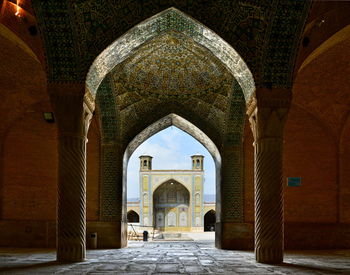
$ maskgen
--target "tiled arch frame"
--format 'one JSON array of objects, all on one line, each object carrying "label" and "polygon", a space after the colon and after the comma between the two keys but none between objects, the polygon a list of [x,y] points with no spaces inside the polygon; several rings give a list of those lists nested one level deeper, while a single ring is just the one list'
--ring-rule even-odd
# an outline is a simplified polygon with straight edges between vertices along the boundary
[{"label": "tiled arch frame", "polygon": [[255,89],[255,85],[253,76],[243,59],[230,45],[215,33],[197,21],[175,8],[170,8],[142,22],[130,30],[115,41],[102,52],[95,60],[90,68],[86,79],[87,91],[95,96],[99,86],[108,73],[119,64],[132,55],[137,48],[148,41],[160,35],[170,31],[177,31],[192,38],[197,43],[205,47],[226,66],[235,78],[241,87],[246,101],[249,100]]}]

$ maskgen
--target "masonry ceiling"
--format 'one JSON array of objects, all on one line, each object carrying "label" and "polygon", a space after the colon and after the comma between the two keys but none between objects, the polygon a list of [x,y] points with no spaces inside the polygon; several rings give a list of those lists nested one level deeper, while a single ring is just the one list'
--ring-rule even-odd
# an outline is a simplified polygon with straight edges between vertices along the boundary
[{"label": "masonry ceiling", "polygon": [[137,24],[170,7],[174,7],[187,14],[202,23],[221,37],[239,53],[250,69],[258,86],[265,83],[275,86],[290,86],[299,37],[305,22],[311,1],[280,0],[246,1],[219,0],[205,1],[172,0],[158,1],[137,1],[131,0],[121,1],[103,0],[105,1],[88,0],[84,1],[78,0],[71,1],[63,0],[61,1],[33,1],[34,7],[44,38],[50,81],[84,81],[89,68],[97,56],[110,44]]},{"label": "masonry ceiling", "polygon": [[190,38],[178,32],[172,31],[160,36],[147,43],[138,49],[136,53],[114,69],[112,73],[117,95],[123,92],[130,91],[142,96],[165,97],[187,97],[191,95],[196,95],[205,94],[209,92],[221,92],[221,87],[232,84],[232,76],[218,59],[207,49],[197,44]]}]

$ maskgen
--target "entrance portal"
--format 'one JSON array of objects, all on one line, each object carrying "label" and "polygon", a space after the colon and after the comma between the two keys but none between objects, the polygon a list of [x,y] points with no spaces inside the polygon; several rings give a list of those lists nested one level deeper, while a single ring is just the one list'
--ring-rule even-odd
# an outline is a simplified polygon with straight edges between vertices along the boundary
[{"label": "entrance portal", "polygon": [[188,218],[191,216],[190,209],[190,195],[188,190],[181,184],[175,181],[169,181],[165,183],[158,187],[153,196],[154,214],[154,223],[157,229],[164,231],[186,231],[190,230],[191,224]]}]

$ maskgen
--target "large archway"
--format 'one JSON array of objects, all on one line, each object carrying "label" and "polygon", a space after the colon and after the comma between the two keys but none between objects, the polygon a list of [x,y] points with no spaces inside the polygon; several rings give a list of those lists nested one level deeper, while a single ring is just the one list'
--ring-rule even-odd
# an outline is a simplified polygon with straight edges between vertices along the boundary
[{"label": "large archway", "polygon": [[[113,247],[126,247],[125,222],[126,206],[120,202],[126,202],[126,169],[129,157],[138,144],[162,129],[174,125],[191,135],[204,145],[211,154],[216,165],[217,226],[216,243],[217,247],[230,248],[248,247],[252,239],[247,239],[242,242],[235,241],[242,236],[240,229],[236,235],[226,235],[222,232],[237,231],[236,223],[244,224],[243,206],[243,175],[242,142],[245,119],[246,101],[252,91],[244,85],[242,76],[246,76],[248,82],[252,79],[250,74],[246,75],[243,60],[222,39],[216,40],[225,44],[220,55],[205,38],[199,40],[200,34],[188,33],[187,25],[192,19],[187,20],[182,31],[176,31],[174,25],[144,41],[133,51],[126,54],[124,60],[112,58],[113,49],[118,52],[119,43],[117,48],[109,48],[99,57],[114,59],[110,63],[101,63],[100,74],[104,78],[98,88],[96,98],[98,107],[101,112],[102,132],[102,181],[100,210],[102,222],[117,222],[109,225],[119,227],[115,229],[122,237],[116,236]],[[173,8],[159,15],[159,22],[168,22],[169,18],[176,18],[180,21],[187,19],[185,15]],[[194,25],[217,39],[218,37],[194,20]],[[234,58],[238,62],[237,68],[231,62]],[[238,80],[238,73],[238,67],[242,69]],[[100,81],[96,75],[96,84]],[[227,57],[232,53],[234,57]],[[220,155],[225,155],[222,160]]]}]

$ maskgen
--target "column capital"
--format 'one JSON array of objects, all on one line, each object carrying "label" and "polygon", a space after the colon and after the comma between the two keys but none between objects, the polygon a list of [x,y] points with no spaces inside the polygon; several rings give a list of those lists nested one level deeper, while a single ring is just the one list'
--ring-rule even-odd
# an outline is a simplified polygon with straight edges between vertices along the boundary
[{"label": "column capital", "polygon": [[54,110],[55,117],[58,124],[59,136],[83,138],[86,138],[87,132],[93,115],[90,103],[86,101],[85,90],[85,85],[80,83],[49,83],[49,92]]},{"label": "column capital", "polygon": [[283,131],[289,109],[291,102],[291,89],[273,88],[275,89],[258,88],[248,104],[247,112],[255,141],[256,142],[262,139],[269,138],[282,138]]}]

